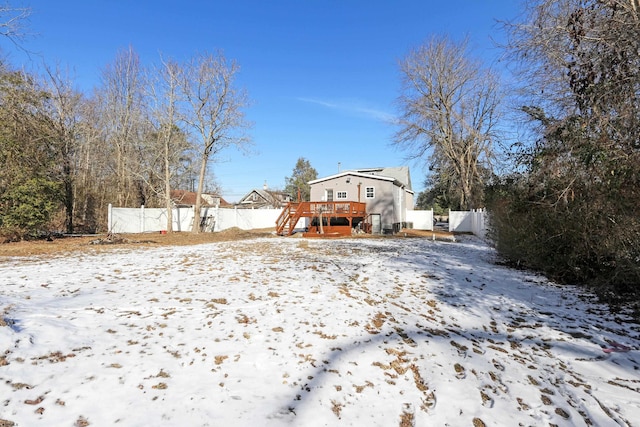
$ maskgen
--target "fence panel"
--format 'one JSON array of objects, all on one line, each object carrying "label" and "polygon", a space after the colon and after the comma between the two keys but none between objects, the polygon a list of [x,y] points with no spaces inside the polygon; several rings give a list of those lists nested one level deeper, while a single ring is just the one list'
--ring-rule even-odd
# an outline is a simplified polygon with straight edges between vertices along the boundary
[{"label": "fence panel", "polygon": [[453,211],[449,210],[449,232],[459,232],[461,233],[466,232],[472,232],[471,211]]},{"label": "fence panel", "polygon": [[109,218],[108,231],[116,233],[133,233],[144,232],[144,208],[114,208],[109,204]]},{"label": "fence panel", "polygon": [[471,217],[472,221],[472,233],[480,238],[485,239],[487,230],[487,217],[486,212],[483,208],[478,210],[474,210]]},{"label": "fence panel", "polygon": [[246,209],[224,208],[220,208],[216,211],[217,215],[215,231],[221,231],[229,228],[236,227],[244,230],[268,228],[275,227],[276,220],[281,213],[281,209]]},{"label": "fence panel", "polygon": [[427,230],[432,231],[434,227],[433,220],[433,210],[407,210],[406,218],[408,223],[412,223],[414,229],[421,230]]},{"label": "fence panel", "polygon": [[464,211],[449,211],[449,231],[451,232],[472,233],[477,236],[484,239],[487,231],[486,212],[484,209],[476,209],[478,210]]},{"label": "fence panel", "polygon": [[167,226],[167,215],[165,209],[151,208],[145,208],[142,217],[143,224],[141,232],[144,232],[146,230],[166,230]]},{"label": "fence panel", "polygon": [[[172,230],[180,232],[188,232],[192,230],[193,219],[194,215],[194,209],[189,207],[181,207],[179,208],[174,208],[172,215]],[[164,224],[160,230],[166,229],[166,220]]]}]

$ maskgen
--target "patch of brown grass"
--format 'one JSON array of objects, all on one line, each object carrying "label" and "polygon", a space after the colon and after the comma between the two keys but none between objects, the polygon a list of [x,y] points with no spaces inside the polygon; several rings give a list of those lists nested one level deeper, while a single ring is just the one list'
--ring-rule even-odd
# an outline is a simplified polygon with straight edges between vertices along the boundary
[{"label": "patch of brown grass", "polygon": [[332,407],[332,411],[340,420],[340,416],[342,408],[343,408],[343,404],[340,403],[334,400],[331,400]]},{"label": "patch of brown grass", "polygon": [[400,424],[399,422],[399,427],[414,427],[415,423],[414,416],[413,412],[409,411],[410,408],[408,404],[405,404],[405,409],[401,415]]},{"label": "patch of brown grass", "polygon": [[215,364],[217,365],[221,365],[224,361],[224,360],[228,359],[228,356],[226,355],[219,355],[215,356]]},{"label": "patch of brown grass", "polygon": [[188,232],[178,232],[163,234],[156,232],[133,234],[119,234],[117,239],[112,239],[115,243],[105,244],[90,244],[92,242],[106,239],[107,234],[87,236],[54,238],[52,241],[40,240],[23,241],[0,244],[0,256],[66,255],[70,253],[85,252],[107,251],[118,248],[137,248],[167,246],[185,246],[227,241],[244,240],[259,237],[274,237],[272,229],[244,230],[233,228],[224,231],[212,233],[201,233],[195,234]]}]

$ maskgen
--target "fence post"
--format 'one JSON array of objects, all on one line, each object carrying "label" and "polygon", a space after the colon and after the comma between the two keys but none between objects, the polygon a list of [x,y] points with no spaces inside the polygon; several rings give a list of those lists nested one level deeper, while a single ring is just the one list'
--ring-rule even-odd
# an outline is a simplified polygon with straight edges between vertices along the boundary
[{"label": "fence post", "polygon": [[112,228],[112,205],[110,202],[108,205],[108,225],[107,232],[111,232]]},{"label": "fence post", "polygon": [[472,234],[477,235],[476,232],[477,229],[476,224],[476,219],[477,217],[475,208],[470,210],[471,218],[471,230]]},{"label": "fence post", "polygon": [[430,224],[431,230],[432,231],[434,231],[434,210],[435,209],[431,208],[431,216],[429,226]]}]

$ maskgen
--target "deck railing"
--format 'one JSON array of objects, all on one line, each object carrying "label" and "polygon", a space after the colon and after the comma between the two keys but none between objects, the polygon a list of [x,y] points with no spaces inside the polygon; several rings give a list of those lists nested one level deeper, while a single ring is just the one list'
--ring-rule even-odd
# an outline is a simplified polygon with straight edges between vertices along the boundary
[{"label": "deck railing", "polygon": [[301,203],[301,205],[298,209],[302,208],[302,216],[315,216],[319,214],[325,215],[342,216],[353,216],[351,217],[364,216],[366,213],[366,204],[359,202],[338,202],[335,201],[331,202],[307,202]]}]

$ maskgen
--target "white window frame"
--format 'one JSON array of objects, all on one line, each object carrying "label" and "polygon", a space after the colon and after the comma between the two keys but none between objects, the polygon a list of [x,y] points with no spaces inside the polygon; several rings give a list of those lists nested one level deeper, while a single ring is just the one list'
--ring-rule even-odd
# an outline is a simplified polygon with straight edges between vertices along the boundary
[{"label": "white window frame", "polygon": [[348,198],[347,195],[347,191],[337,191],[336,194],[336,200],[345,200]]},{"label": "white window frame", "polygon": [[375,187],[371,186],[367,187],[365,187],[365,198],[368,199],[374,199],[375,197]]}]

